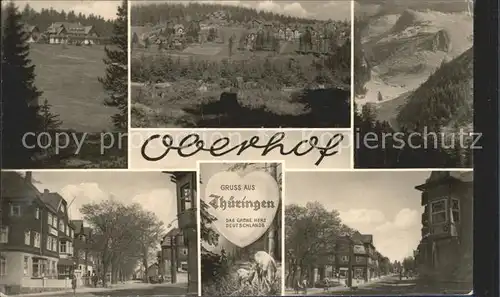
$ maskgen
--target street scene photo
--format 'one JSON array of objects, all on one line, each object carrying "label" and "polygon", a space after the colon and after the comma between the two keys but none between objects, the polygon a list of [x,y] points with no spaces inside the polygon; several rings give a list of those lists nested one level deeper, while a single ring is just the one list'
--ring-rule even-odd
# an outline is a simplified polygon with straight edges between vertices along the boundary
[{"label": "street scene photo", "polygon": [[131,1],[131,127],[136,128],[279,128],[299,127],[316,128],[351,128],[351,2],[339,0],[333,1]]},{"label": "street scene photo", "polygon": [[[4,169],[87,168],[127,168],[127,140],[126,135],[128,124],[128,66],[127,1],[2,1],[2,73],[3,131],[1,140],[3,151],[2,156]],[[114,145],[102,151],[103,135],[111,135],[115,140]]]},{"label": "street scene photo", "polygon": [[[474,144],[479,136],[473,135],[473,12],[472,1],[464,0],[437,1],[431,0],[410,0],[382,1],[360,1],[355,5],[354,60],[355,109],[354,122],[355,128],[361,140],[355,152],[355,168],[473,168],[472,151],[477,148]],[[362,140],[377,134],[377,145]]]},{"label": "street scene photo", "polygon": [[282,234],[282,173],[283,168],[281,163],[209,163],[199,162],[198,167],[199,179],[200,227],[200,242],[201,296],[281,296],[283,292],[282,287],[282,265],[283,257]]},{"label": "street scene photo", "polygon": [[285,236],[285,275],[286,295],[377,295],[381,296],[400,295],[415,296],[449,294],[469,294],[473,287],[473,171],[407,171],[402,172],[386,171],[352,171],[348,172],[288,172],[286,176]]},{"label": "street scene photo", "polygon": [[25,171],[3,171],[1,177],[2,182],[0,229],[0,296],[77,296],[81,297],[104,296],[184,296],[198,291],[196,212],[192,203],[196,194],[195,172],[151,172]]}]

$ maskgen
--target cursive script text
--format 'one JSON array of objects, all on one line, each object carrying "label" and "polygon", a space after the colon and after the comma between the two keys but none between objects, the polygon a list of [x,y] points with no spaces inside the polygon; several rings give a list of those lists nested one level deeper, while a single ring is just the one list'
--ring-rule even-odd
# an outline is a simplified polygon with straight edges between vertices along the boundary
[{"label": "cursive script text", "polygon": [[[320,139],[316,136],[312,136],[308,139],[302,140],[290,148],[286,148],[282,141],[285,137],[285,132],[279,132],[271,136],[267,142],[262,142],[259,136],[253,136],[249,139],[235,145],[231,145],[229,137],[223,137],[216,140],[211,145],[207,145],[198,134],[194,133],[188,135],[181,139],[178,145],[174,145],[174,139],[172,135],[168,134],[163,135],[155,134],[149,137],[143,144],[141,148],[141,155],[145,160],[154,162],[164,159],[172,149],[181,157],[191,157],[202,151],[208,152],[212,157],[220,157],[232,152],[235,152],[237,156],[252,148],[262,150],[261,156],[265,156],[273,151],[278,150],[283,157],[292,154],[296,156],[304,156],[315,150],[319,151],[319,156],[314,165],[319,166],[325,157],[333,156],[339,152],[338,147],[345,137],[341,132],[333,135],[324,146],[318,145]],[[149,143],[160,138],[165,149],[159,156],[149,156],[146,152]]]}]

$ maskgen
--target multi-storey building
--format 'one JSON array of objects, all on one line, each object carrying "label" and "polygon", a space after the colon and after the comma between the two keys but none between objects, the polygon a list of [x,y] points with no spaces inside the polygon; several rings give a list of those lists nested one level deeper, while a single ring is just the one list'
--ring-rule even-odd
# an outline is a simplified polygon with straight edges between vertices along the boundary
[{"label": "multi-storey building", "polygon": [[94,26],[84,26],[80,23],[62,22],[55,22],[48,27],[45,33],[48,38],[49,44],[56,44],[76,42],[81,42],[84,44],[94,44],[99,42],[99,36],[95,30]]},{"label": "multi-storey building", "polygon": [[[74,226],[75,230],[74,235],[74,256],[76,263],[76,268],[80,271],[82,275],[87,277],[91,276],[94,271],[94,256],[92,253],[92,229],[89,227],[85,227],[83,220],[71,220],[70,223]],[[88,283],[88,278],[84,280]]]},{"label": "multi-storey building", "polygon": [[189,256],[187,261],[188,281],[188,294],[198,295],[198,262],[197,257],[192,255],[198,255],[197,217],[197,203],[196,199],[197,183],[196,172],[168,172],[173,176],[172,181],[176,182],[178,225],[183,234],[183,238],[184,244],[188,247],[187,254]]},{"label": "multi-storey building", "polygon": [[[69,223],[66,210],[66,201],[60,196],[47,190],[42,193],[33,185],[31,172],[26,172],[24,177],[14,172],[3,172],[1,178],[2,182],[1,201],[0,234],[0,285],[8,287],[8,291],[13,292],[19,291],[23,286],[33,286],[33,280],[42,279],[57,279],[63,271],[66,276],[64,267],[72,265],[63,260],[67,255],[71,255],[71,238],[72,232]],[[63,270],[58,272],[58,268]]]},{"label": "multi-storey building", "polygon": [[49,233],[46,243],[47,248],[50,246],[58,245],[55,250],[59,252],[59,260],[57,264],[58,278],[62,279],[71,277],[76,263],[73,258],[73,247],[74,227],[70,222],[67,210],[67,201],[57,193],[51,193],[49,190],[45,189],[41,196],[41,198],[49,210],[46,226]]},{"label": "multi-storey building", "polygon": [[418,272],[423,277],[428,277],[437,281],[448,281],[459,282],[472,288],[472,256],[473,234],[473,172],[442,172],[434,171],[423,184],[416,186],[416,189],[422,192],[421,199],[421,205],[425,208],[422,217],[422,239],[415,254]]},{"label": "multi-storey building", "polygon": [[[187,243],[184,239],[183,232],[178,228],[174,228],[167,233],[162,240],[161,245],[160,257],[159,258],[160,262],[159,269],[159,273],[167,276],[170,272],[171,267],[170,266],[172,261],[174,261],[176,271],[188,271],[188,247]],[[174,250],[172,253],[172,247]]]}]

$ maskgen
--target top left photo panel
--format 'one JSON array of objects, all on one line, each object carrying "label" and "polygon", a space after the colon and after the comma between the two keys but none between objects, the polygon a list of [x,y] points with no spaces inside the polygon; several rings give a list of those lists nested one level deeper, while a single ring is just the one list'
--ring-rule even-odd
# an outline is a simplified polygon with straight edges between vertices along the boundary
[{"label": "top left photo panel", "polygon": [[128,90],[128,1],[2,1],[2,131],[0,141],[2,145],[1,169],[50,169],[127,168]]}]

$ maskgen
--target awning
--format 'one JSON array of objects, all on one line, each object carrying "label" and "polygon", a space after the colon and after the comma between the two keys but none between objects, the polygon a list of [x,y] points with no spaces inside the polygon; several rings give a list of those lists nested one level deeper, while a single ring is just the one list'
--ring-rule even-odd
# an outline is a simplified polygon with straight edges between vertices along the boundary
[{"label": "awning", "polygon": [[63,259],[59,259],[58,264],[56,265],[61,266],[71,266],[75,265],[74,261],[72,259],[68,259],[64,258]]}]

